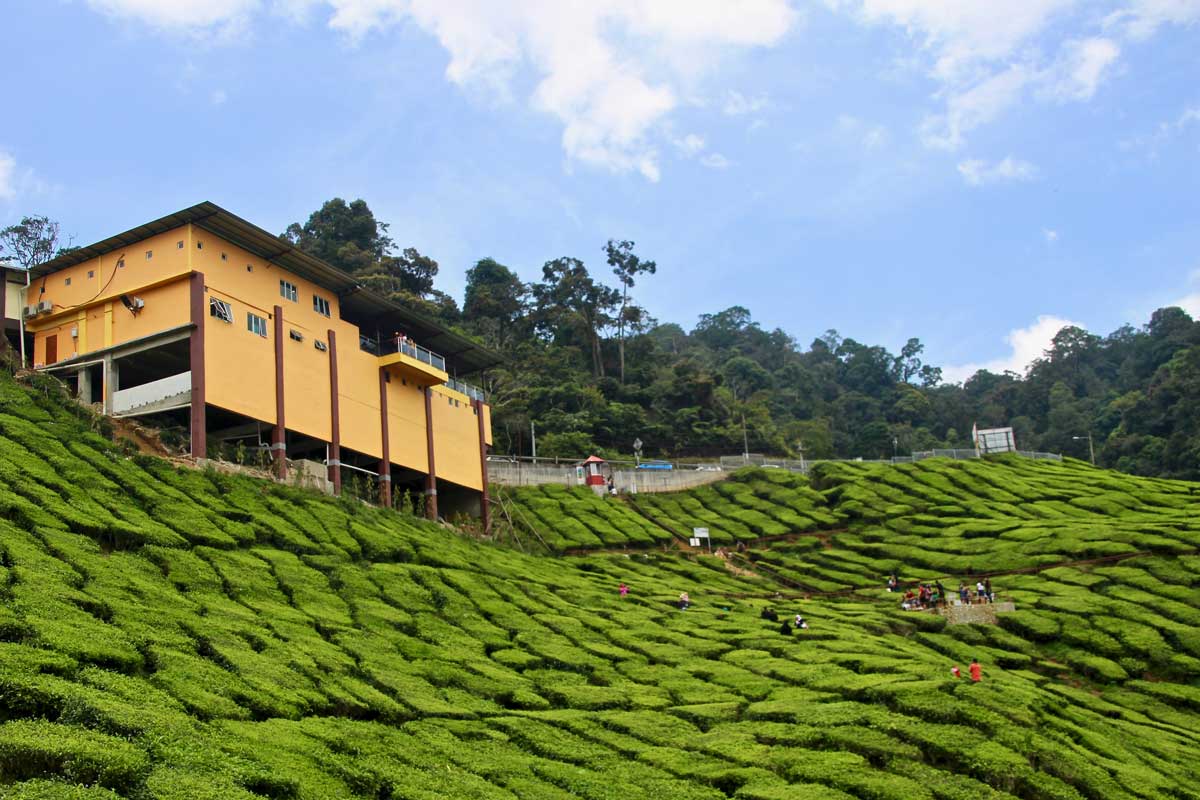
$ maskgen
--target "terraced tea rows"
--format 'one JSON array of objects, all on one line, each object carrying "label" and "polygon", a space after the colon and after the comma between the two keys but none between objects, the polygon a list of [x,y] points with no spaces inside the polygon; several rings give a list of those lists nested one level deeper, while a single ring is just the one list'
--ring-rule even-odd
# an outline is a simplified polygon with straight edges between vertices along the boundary
[{"label": "terraced tea rows", "polygon": [[[1050,571],[1010,581],[1009,591],[1059,603],[1024,612],[1021,635],[997,626],[953,626],[869,595],[796,604],[737,596],[770,594],[781,586],[766,579],[734,576],[721,559],[644,553],[551,559],[464,539],[423,521],[245,479],[174,468],[151,459],[127,460],[51,399],[0,383],[0,798],[712,798],[1196,798],[1200,689],[1168,680],[1167,668],[1186,671],[1184,628],[1158,641],[1091,623],[1119,644],[1145,649],[1137,666],[1113,649],[1108,656],[1128,677],[1067,659],[1093,649],[1053,633],[1047,626],[1083,597],[1102,597],[1113,614],[1135,604],[1184,626],[1193,602],[1170,588],[1196,582],[1196,559],[1165,554],[1094,569]],[[851,516],[835,491],[861,475],[810,490],[784,485],[773,506],[822,510],[830,527]],[[641,514],[613,504],[607,518],[584,496],[595,516],[634,542]],[[812,627],[785,635],[758,614],[768,601],[784,614],[803,613]],[[860,514],[827,552],[838,552],[845,537],[866,540],[889,515],[866,522]],[[976,655],[984,664],[983,683],[954,680],[948,667]],[[727,497],[760,497],[776,479],[747,474]],[[850,550],[865,580],[884,555]],[[673,605],[682,590],[694,601],[685,613]],[[906,576],[926,568],[898,560]],[[1145,663],[1154,681],[1130,670]],[[571,515],[573,493],[557,506]],[[1148,597],[1123,594],[1134,585]]]}]

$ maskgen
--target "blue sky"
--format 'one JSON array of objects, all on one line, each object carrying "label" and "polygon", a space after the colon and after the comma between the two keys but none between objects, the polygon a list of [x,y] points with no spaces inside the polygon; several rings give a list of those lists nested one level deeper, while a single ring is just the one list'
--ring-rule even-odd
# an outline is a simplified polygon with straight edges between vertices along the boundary
[{"label": "blue sky", "polygon": [[609,237],[628,238],[660,267],[635,293],[657,318],[691,327],[699,314],[742,304],[766,327],[783,327],[804,345],[827,329],[896,349],[911,335],[926,342],[928,358],[959,380],[978,365],[1022,369],[1066,320],[1104,334],[1169,303],[1200,312],[1200,0],[606,0],[13,0],[0,10],[5,111],[0,129],[0,225],[35,212],[57,218],[80,245],[203,200],[212,200],[274,232],[306,216],[329,197],[365,198],[402,246],[414,246],[441,262],[441,288],[461,297],[464,270],[489,255],[535,280],[544,260],[572,254],[605,274],[601,246]]}]

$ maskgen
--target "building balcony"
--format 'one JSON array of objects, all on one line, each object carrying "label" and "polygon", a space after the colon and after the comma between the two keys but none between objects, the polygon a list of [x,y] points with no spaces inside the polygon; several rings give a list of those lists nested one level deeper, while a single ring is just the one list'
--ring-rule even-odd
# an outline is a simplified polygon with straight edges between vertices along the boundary
[{"label": "building balcony", "polygon": [[369,352],[376,352],[381,367],[394,369],[398,373],[427,385],[446,383],[451,378],[446,371],[446,363],[444,357],[406,339],[389,339],[378,342],[371,342],[378,348]]}]

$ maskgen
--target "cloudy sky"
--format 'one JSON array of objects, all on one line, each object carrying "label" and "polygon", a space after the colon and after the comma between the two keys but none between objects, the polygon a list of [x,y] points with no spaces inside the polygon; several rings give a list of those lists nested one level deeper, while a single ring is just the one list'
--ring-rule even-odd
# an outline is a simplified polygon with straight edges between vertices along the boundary
[{"label": "cloudy sky", "polygon": [[637,293],[657,318],[691,326],[699,314],[739,304],[806,343],[827,329],[896,349],[910,335],[927,343],[927,355],[959,380],[977,366],[1021,369],[1065,320],[1105,333],[1169,303],[1200,310],[1200,0],[382,0],[9,0],[0,10],[4,111],[0,128],[0,225],[32,212],[56,217],[80,245],[207,199],[277,232],[334,196],[365,198],[402,246],[414,246],[442,263],[442,288],[460,296],[464,271],[475,259],[491,255],[533,280],[546,259],[572,254],[603,272],[602,244],[610,237],[629,238],[661,268]]}]

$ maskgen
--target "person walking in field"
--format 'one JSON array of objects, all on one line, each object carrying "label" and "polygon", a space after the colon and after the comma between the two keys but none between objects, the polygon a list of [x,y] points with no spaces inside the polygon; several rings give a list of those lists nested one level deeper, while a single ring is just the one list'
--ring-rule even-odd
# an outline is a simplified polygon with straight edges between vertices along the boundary
[{"label": "person walking in field", "polygon": [[984,586],[986,594],[987,600],[990,603],[994,603],[994,596],[991,584],[990,578],[984,578]]},{"label": "person walking in field", "polygon": [[971,680],[974,683],[981,682],[982,674],[981,666],[977,659],[973,659],[969,667],[969,672]]}]

